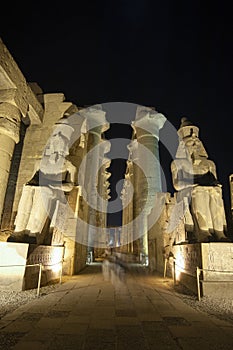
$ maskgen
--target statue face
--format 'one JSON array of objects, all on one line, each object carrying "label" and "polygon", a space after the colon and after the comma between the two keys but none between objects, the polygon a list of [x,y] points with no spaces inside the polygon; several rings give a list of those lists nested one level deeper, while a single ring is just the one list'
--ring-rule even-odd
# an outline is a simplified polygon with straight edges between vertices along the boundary
[{"label": "statue face", "polygon": [[52,138],[51,139],[51,147],[53,150],[53,152],[58,154],[64,157],[68,155],[69,154],[68,143],[66,139],[66,138],[63,137],[60,132],[53,134]]},{"label": "statue face", "polygon": [[185,148],[190,156],[193,154],[198,155],[202,154],[201,153],[201,150],[202,144],[198,137],[194,134],[192,136],[188,137],[187,137],[183,140],[184,142]]},{"label": "statue face", "polygon": [[49,161],[52,163],[55,163],[62,159],[63,159],[69,154],[68,141],[61,133],[60,131],[57,132],[55,131],[50,138],[50,139],[45,151],[45,155],[49,157]]}]

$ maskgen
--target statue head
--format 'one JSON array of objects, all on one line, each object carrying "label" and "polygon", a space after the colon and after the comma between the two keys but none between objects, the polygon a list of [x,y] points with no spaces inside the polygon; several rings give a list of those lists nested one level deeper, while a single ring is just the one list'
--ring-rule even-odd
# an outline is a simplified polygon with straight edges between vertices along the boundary
[{"label": "statue head", "polygon": [[179,137],[179,143],[178,148],[176,154],[176,158],[183,158],[190,157],[194,154],[195,154],[202,157],[208,158],[208,155],[202,143],[199,138],[199,128],[196,126],[189,120],[185,117],[184,117],[182,118],[181,119],[181,124],[179,129],[177,133]]},{"label": "statue head", "polygon": [[72,126],[69,123],[67,118],[62,118],[55,123],[53,127],[53,130],[48,143],[45,150],[45,156],[48,156],[51,163],[55,163],[61,158],[65,158],[69,153],[69,142],[72,134],[74,130]]}]

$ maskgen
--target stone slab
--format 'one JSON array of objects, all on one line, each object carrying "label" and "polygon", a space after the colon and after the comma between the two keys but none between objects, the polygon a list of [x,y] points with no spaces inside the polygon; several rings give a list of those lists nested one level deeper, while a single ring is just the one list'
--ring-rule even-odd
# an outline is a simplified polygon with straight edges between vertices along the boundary
[{"label": "stone slab", "polygon": [[233,299],[233,281],[225,281],[227,282],[219,281],[202,281],[201,286],[202,284],[202,295],[207,295],[212,297],[223,298],[229,298]]},{"label": "stone slab", "polygon": [[26,261],[27,257],[29,244],[25,243],[5,242],[0,242],[0,289],[18,290],[18,291],[22,290],[23,286],[25,270]]},{"label": "stone slab", "polygon": [[[213,242],[209,243],[203,243],[189,244],[175,245],[173,248],[174,259],[175,263],[175,278],[178,283],[181,283],[193,292],[197,294],[197,276],[196,271],[198,266],[201,270],[200,280],[201,282],[201,291],[202,295],[214,295],[220,297],[224,295],[226,297],[232,297],[233,277],[233,243],[227,242]],[[170,259],[169,264],[174,273],[173,259]]]}]

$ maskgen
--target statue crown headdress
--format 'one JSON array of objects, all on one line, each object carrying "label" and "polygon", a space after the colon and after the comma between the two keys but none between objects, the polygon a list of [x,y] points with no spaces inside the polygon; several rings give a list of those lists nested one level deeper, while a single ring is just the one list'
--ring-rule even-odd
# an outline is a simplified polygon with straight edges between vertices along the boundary
[{"label": "statue crown headdress", "polygon": [[56,122],[53,127],[53,132],[57,133],[59,132],[65,137],[69,140],[70,140],[71,136],[74,131],[74,129],[72,125],[70,125],[69,120],[68,118],[64,117],[63,117],[57,121]]},{"label": "statue crown headdress", "polygon": [[184,139],[184,138],[192,136],[194,134],[195,134],[197,138],[199,134],[199,128],[192,123],[187,117],[182,117],[181,120],[181,124],[179,130],[178,129],[177,133],[180,139]]},{"label": "statue crown headdress", "polygon": [[[179,137],[179,143],[178,148],[176,154],[176,158],[186,158],[186,151],[187,151],[185,147],[185,138],[194,136],[195,134],[195,137],[199,138],[199,128],[192,123],[188,118],[182,116],[181,120],[181,124],[179,129],[177,133]],[[200,144],[199,149],[199,155],[204,157],[208,157],[208,155],[201,141],[199,139]]]}]

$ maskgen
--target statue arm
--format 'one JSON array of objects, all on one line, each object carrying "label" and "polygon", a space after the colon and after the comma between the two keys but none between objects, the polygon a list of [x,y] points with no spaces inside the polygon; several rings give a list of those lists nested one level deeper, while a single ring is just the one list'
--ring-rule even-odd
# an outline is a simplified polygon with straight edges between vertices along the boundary
[{"label": "statue arm", "polygon": [[213,161],[209,161],[209,168],[210,172],[214,175],[215,179],[217,179],[217,175],[215,163]]},{"label": "statue arm", "polygon": [[213,161],[209,161],[210,163],[210,167],[209,169],[211,170],[209,170],[211,174],[212,174],[214,179],[213,180],[213,185],[221,187],[222,186],[218,180],[216,168],[215,163]]},{"label": "statue arm", "polygon": [[214,175],[211,171],[206,172],[208,173],[198,175],[194,175],[194,183],[198,185],[205,186],[215,186],[220,184]]},{"label": "statue arm", "polygon": [[64,192],[70,192],[73,188],[75,184],[76,171],[77,172],[76,168],[71,162],[67,161],[67,170],[66,177],[64,182],[62,182],[62,186],[61,187]]},{"label": "statue arm", "polygon": [[54,182],[49,182],[48,184],[50,188],[55,189],[59,189],[65,192],[69,192],[74,188],[75,184],[76,171],[76,167],[69,161],[65,161],[64,165],[66,169],[65,177],[62,181]]},{"label": "statue arm", "polygon": [[[196,170],[196,172],[193,176],[193,181],[196,185],[205,186],[220,186],[220,185],[217,179],[216,168],[214,162],[210,160],[206,160],[203,164],[203,168],[202,170],[202,164],[199,173]],[[202,173],[203,170],[204,170],[206,171]]]},{"label": "statue arm", "polygon": [[26,186],[39,186],[39,176],[40,164],[40,160],[36,160],[34,167],[33,174],[31,178],[26,182]]},{"label": "statue arm", "polygon": [[174,188],[178,191],[188,187],[194,186],[193,181],[193,176],[190,172],[190,174],[184,171],[182,161],[181,161],[180,165],[177,161],[173,161],[171,164],[171,168],[173,184]]}]

